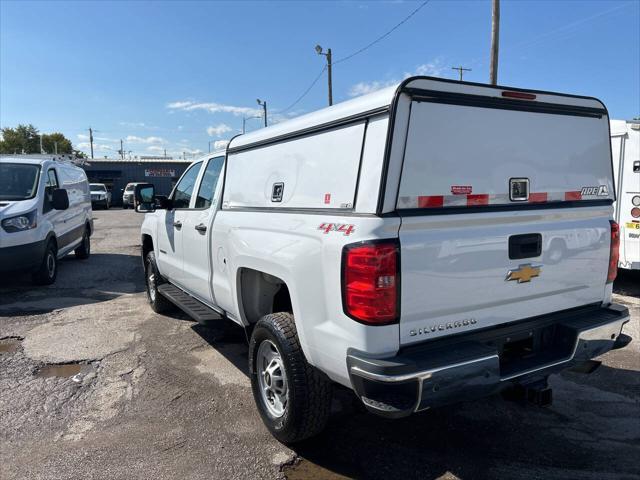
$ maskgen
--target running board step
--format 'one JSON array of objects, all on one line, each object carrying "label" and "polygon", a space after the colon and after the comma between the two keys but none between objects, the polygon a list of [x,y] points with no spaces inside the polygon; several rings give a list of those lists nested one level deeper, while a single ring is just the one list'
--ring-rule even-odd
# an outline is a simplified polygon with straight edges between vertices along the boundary
[{"label": "running board step", "polygon": [[158,292],[167,299],[177,306],[192,318],[200,323],[204,324],[210,321],[218,320],[222,319],[222,315],[186,293],[174,285],[166,283],[158,286]]}]

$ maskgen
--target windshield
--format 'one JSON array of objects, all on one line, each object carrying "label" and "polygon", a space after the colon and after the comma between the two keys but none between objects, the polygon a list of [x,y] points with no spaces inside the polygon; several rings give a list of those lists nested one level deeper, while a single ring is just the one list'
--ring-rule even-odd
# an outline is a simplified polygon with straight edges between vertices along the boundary
[{"label": "windshield", "polygon": [[0,163],[0,200],[26,200],[34,197],[37,191],[40,167],[39,165],[11,163]]},{"label": "windshield", "polygon": [[90,184],[90,187],[91,191],[106,191],[106,186],[102,184]]},{"label": "windshield", "polygon": [[125,191],[133,191],[135,186],[135,184],[128,184],[126,187]]}]

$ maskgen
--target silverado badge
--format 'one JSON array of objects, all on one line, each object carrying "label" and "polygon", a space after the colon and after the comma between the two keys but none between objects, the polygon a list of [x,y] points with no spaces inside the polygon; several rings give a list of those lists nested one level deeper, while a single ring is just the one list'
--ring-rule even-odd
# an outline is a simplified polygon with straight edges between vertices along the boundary
[{"label": "silverado badge", "polygon": [[530,264],[524,264],[513,270],[509,270],[506,277],[506,281],[517,280],[518,283],[530,282],[533,277],[539,277],[541,270],[541,266],[533,266]]}]

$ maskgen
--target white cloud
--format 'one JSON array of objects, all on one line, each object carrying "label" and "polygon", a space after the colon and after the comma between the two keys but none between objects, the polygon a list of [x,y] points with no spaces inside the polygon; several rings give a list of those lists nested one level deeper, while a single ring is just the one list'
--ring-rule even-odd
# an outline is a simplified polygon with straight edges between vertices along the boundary
[{"label": "white cloud", "polygon": [[[113,151],[114,149],[109,145],[94,143],[94,152],[102,151],[106,150]],[[88,142],[82,142],[75,145],[76,149],[90,151],[90,143]]]},{"label": "white cloud", "polygon": [[214,150],[219,150],[225,148],[229,142],[229,140],[217,140],[219,141],[215,141],[213,145]]},{"label": "white cloud", "polygon": [[448,71],[441,58],[437,58],[432,61],[424,64],[418,65],[413,72],[404,72],[401,78],[394,78],[387,80],[378,80],[370,82],[360,82],[352,86],[349,91],[349,96],[354,97],[374,92],[381,89],[395,85],[401,82],[402,80],[412,76],[425,76],[442,77],[444,72]]},{"label": "white cloud", "polygon": [[154,144],[159,144],[166,143],[166,140],[160,137],[151,136],[147,137],[141,137],[130,135],[125,138],[125,142],[131,143]]},{"label": "white cloud", "polygon": [[119,125],[130,128],[152,129],[156,129],[159,127],[152,126],[147,124],[143,122],[119,122]]},{"label": "white cloud", "polygon": [[147,147],[146,150],[152,152],[162,153],[166,150],[163,147],[155,145],[154,145]]},{"label": "white cloud", "polygon": [[224,134],[232,131],[231,127],[223,123],[220,124],[216,126],[209,126],[206,131],[208,135],[214,137],[212,136],[220,137]]},{"label": "white cloud", "polygon": [[399,80],[395,79],[390,80],[386,81],[360,82],[352,86],[349,91],[349,96],[354,97],[371,93],[376,91],[399,83]]},{"label": "white cloud", "polygon": [[[434,61],[424,64],[418,66],[413,74],[414,75],[428,76],[441,77],[444,72],[448,71],[446,67],[440,58],[434,59]],[[412,75],[405,74],[405,78]]]},{"label": "white cloud", "polygon": [[190,101],[177,101],[166,104],[166,108],[173,110],[189,111],[202,110],[212,113],[217,113],[221,112],[226,113],[230,113],[236,116],[247,115],[257,115],[261,113],[261,110],[255,108],[226,105],[213,102],[205,102],[201,103]]},{"label": "white cloud", "polygon": [[[105,137],[98,137],[94,136],[94,141],[111,142],[111,143],[115,142],[119,142],[119,139],[113,139]],[[89,141],[90,139],[89,135],[83,134],[77,134],[77,138],[82,141]]]}]

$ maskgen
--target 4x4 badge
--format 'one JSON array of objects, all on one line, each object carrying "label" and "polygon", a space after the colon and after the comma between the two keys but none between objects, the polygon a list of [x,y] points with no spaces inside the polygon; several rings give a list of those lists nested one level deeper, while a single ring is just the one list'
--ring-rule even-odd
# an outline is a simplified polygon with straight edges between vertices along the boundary
[{"label": "4x4 badge", "polygon": [[506,281],[510,281],[515,280],[520,283],[530,282],[533,277],[539,277],[541,270],[541,266],[533,266],[530,264],[524,264],[513,270],[509,270],[506,277]]}]

